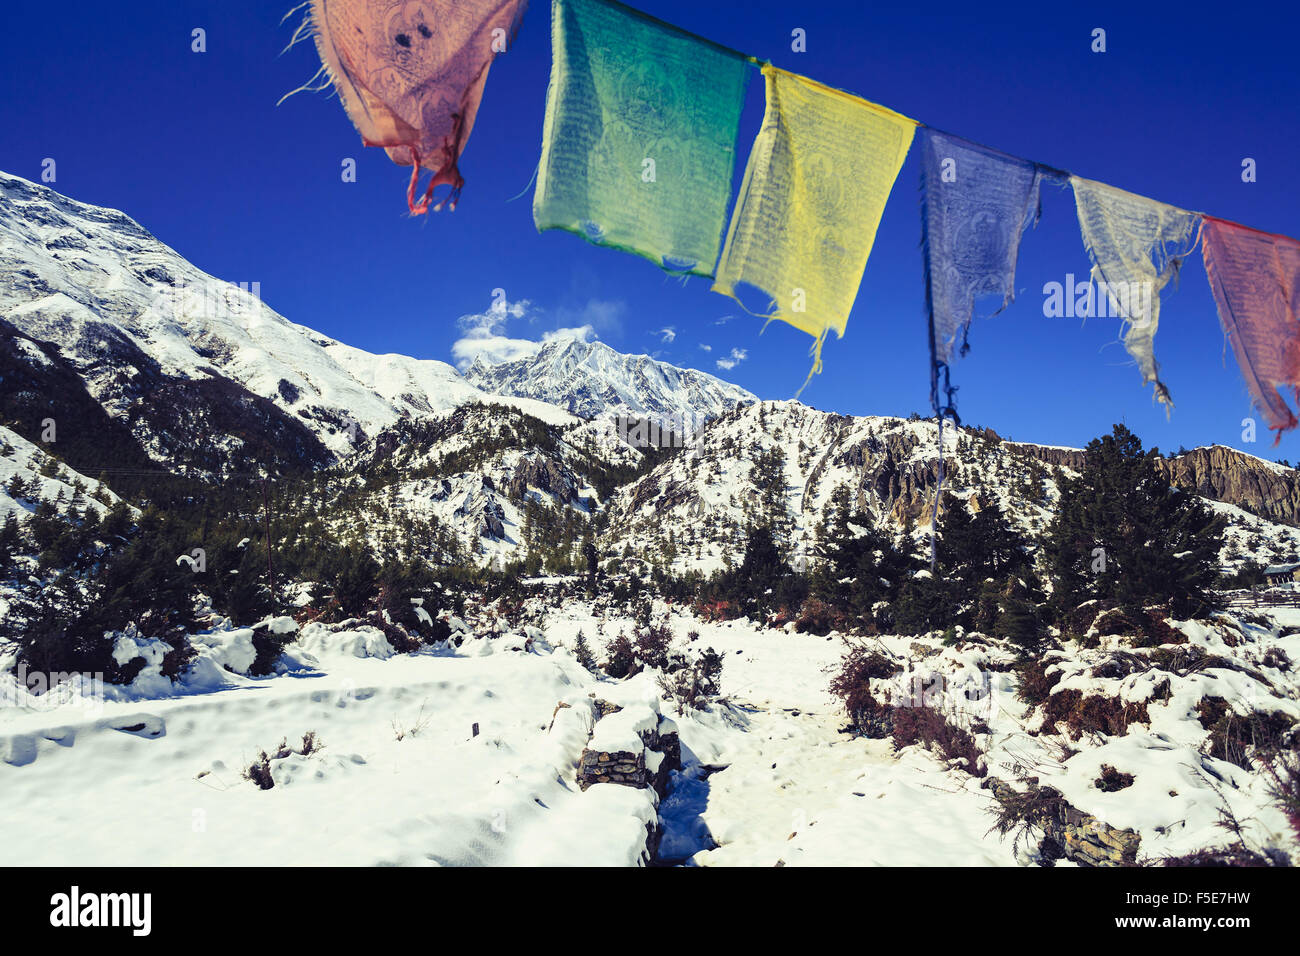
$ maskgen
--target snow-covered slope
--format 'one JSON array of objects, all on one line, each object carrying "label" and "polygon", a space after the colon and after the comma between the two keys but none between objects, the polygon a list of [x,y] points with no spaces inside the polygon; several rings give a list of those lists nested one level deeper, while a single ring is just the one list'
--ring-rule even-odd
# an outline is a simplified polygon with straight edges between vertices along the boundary
[{"label": "snow-covered slope", "polygon": [[[876,416],[844,416],[812,409],[796,401],[762,402],[734,409],[707,425],[696,445],[621,488],[611,501],[606,553],[619,554],[627,548],[651,564],[712,572],[743,551],[746,529],[756,521],[771,522],[783,530],[795,562],[812,553],[818,525],[827,514],[837,488],[845,490],[856,508],[894,532],[910,522],[919,535],[928,531],[940,469],[935,423]],[[945,431],[943,489],[976,510],[995,504],[1029,539],[1040,537],[1050,522],[1059,495],[1052,469],[1071,475],[1071,467],[1051,460],[1057,451],[1071,462],[1083,452],[1005,442],[982,431],[962,428]],[[1222,563],[1232,567],[1247,559],[1267,564],[1286,558],[1300,548],[1300,530],[1205,497],[1228,519]],[[775,470],[773,480],[763,473],[764,462]]]},{"label": "snow-covered slope", "polygon": [[531,547],[574,547],[604,499],[597,487],[635,469],[644,456],[598,422],[551,425],[518,410],[503,411],[484,405],[465,405],[453,411],[401,422],[360,444],[356,452],[333,470],[342,489],[363,481],[369,493],[347,495],[356,510],[339,511],[333,519],[339,529],[358,529],[380,553],[389,545],[410,556],[403,543],[414,523],[425,522],[453,536],[459,558],[478,564],[495,564],[526,559]]},{"label": "snow-covered slope", "polygon": [[[44,450],[6,427],[0,426],[0,527],[12,521],[22,528],[42,502],[61,510],[66,509],[101,518],[121,500],[111,489],[95,480],[79,473]],[[0,644],[8,638],[7,615],[20,583],[37,571],[36,555],[19,553],[15,558],[17,564],[12,575],[0,574]],[[38,580],[32,577],[27,584]]]},{"label": "snow-covered slope", "polygon": [[[59,462],[43,450],[7,428],[0,426],[0,523],[11,517],[20,521],[27,517],[38,502],[62,500],[101,515],[120,499],[110,489]],[[25,493],[20,495],[12,493],[17,487],[15,479],[22,484]]]},{"label": "snow-covered slope", "polygon": [[[447,363],[395,354],[376,355],[344,344],[280,315],[260,300],[256,282],[234,284],[207,275],[122,212],[78,202],[36,183],[0,171],[0,328],[16,343],[10,360],[34,366],[50,364],[38,343],[52,344],[87,394],[115,420],[129,424],[136,443],[157,463],[198,472],[232,470],[234,466],[185,453],[200,440],[217,448],[222,459],[274,461],[270,446],[292,449],[283,463],[315,466],[354,450],[359,442],[404,419],[452,410],[472,401],[515,407],[550,425],[567,425],[608,412],[644,415],[664,421],[697,422],[755,398],[745,390],[698,371],[681,369],[643,356],[626,356],[602,344],[566,340],[546,344],[535,357],[493,367],[473,366],[465,377]],[[233,436],[267,435],[265,447]]]},{"label": "snow-covered slope", "polygon": [[756,396],[744,389],[697,370],[684,369],[641,355],[625,355],[600,342],[561,338],[545,343],[536,355],[488,366],[481,358],[467,369],[464,376],[472,383],[492,393],[537,399],[559,405],[587,419],[606,412],[643,416],[662,422],[691,422],[714,417],[740,404],[756,401]]},{"label": "snow-covered slope", "polygon": [[[707,622],[658,602],[655,609],[678,650],[712,647],[724,655],[720,699],[697,711],[661,699],[653,670],[622,681],[585,670],[571,653],[581,632],[601,657],[613,635],[634,629],[634,622],[588,600],[528,599],[527,624],[509,628],[484,605],[457,622],[461,641],[399,655],[371,625],[271,622],[294,636],[273,677],[248,677],[251,629],[220,624],[196,637],[200,656],[183,682],[173,685],[151,664],[130,686],[88,686],[32,697],[1,667],[0,739],[0,812],[11,825],[0,843],[0,865],[634,865],[647,861],[647,822],[663,828],[658,860],[704,866],[1033,865],[1044,861],[1034,843],[997,835],[989,778],[1031,774],[1109,827],[1131,829],[1142,864],[1228,842],[1219,811],[1234,813],[1247,843],[1295,855],[1299,848],[1263,774],[1217,752],[1206,706],[1217,702],[1300,718],[1296,676],[1287,663],[1300,653],[1300,610],[1172,623],[1178,643],[1138,648],[1129,637],[1101,633],[1097,647],[1052,651],[1042,662],[1055,683],[1047,699],[1073,693],[1125,702],[1133,718],[1111,732],[1079,731],[1023,697],[1011,647],[978,634],[947,645],[938,636],[880,636],[875,645],[899,672],[872,680],[873,691],[892,688],[900,701],[921,679],[934,706],[971,731],[978,763],[965,767],[918,743],[903,746],[844,733],[844,707],[826,688],[853,639],[764,628],[749,621]],[[680,730],[682,766],[662,803],[650,791],[608,783],[579,786],[578,761],[610,725],[597,702],[662,710]],[[267,751],[270,789],[243,776]],[[1106,783],[1107,766],[1128,779]]]},{"label": "snow-covered slope", "polygon": [[[233,285],[202,272],[123,213],[78,202],[26,180],[0,172],[0,317],[31,338],[53,343],[81,375],[87,389],[111,414],[126,418],[140,397],[125,385],[145,371],[165,380],[196,382],[224,378],[278,407],[337,454],[350,451],[358,435],[375,433],[400,418],[448,410],[468,401],[494,401],[446,363],[397,355],[375,355],[347,346],[284,318],[258,299],[255,284]],[[572,417],[544,403],[511,398],[498,400],[553,423],[570,422]]]}]

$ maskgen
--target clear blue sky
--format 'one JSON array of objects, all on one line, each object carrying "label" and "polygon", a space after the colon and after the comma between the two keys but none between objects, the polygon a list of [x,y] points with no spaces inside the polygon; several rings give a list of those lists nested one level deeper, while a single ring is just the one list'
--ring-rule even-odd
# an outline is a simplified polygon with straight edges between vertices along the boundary
[{"label": "clear blue sky", "polygon": [[[319,66],[310,42],[279,55],[293,28],[278,22],[293,0],[152,0],[120,4],[79,2],[7,5],[0,40],[6,83],[0,102],[0,168],[38,181],[44,157],[57,160],[57,189],[77,199],[124,210],[202,269],[229,281],[260,282],[263,298],[283,315],[362,348],[452,361],[460,316],[485,312],[495,287],[531,304],[500,333],[534,340],[550,329],[593,323],[598,337],[614,347],[721,374],[766,398],[790,398],[806,374],[808,337],[778,322],[766,330],[699,279],[673,280],[643,260],[532,227],[529,183],[538,158],[550,52],[548,2],[534,0],[514,47],[492,67],[482,111],[462,161],[466,187],[458,210],[411,219],[403,200],[407,174],[378,150],[364,149],[336,99],[307,92],[276,104]],[[970,4],[829,2],[641,0],[638,6],[657,17],[980,142],[1161,200],[1290,235],[1299,235],[1300,72],[1295,65],[1296,14],[1272,14],[1257,6],[1212,15],[1199,6],[1034,4],[990,14]],[[1048,190],[1042,223],[1023,242],[1016,304],[996,318],[976,321],[970,354],[953,366],[962,418],[1021,440],[1080,445],[1122,419],[1151,446],[1227,443],[1267,457],[1300,457],[1300,435],[1287,436],[1276,451],[1262,423],[1255,445],[1240,441],[1250,401],[1221,333],[1199,254],[1188,260],[1179,289],[1166,297],[1155,350],[1177,407],[1168,423],[1121,347],[1116,320],[1044,319],[1042,285],[1089,269],[1069,191]],[[929,412],[916,161],[911,157],[895,185],[845,338],[827,343],[824,371],[802,395],[815,407],[855,414]],[[742,162],[761,116],[762,83],[755,73],[738,146]],[[339,164],[356,157],[360,181],[342,183]],[[1107,29],[1108,53],[1089,51],[1094,27]],[[735,347],[747,357],[726,372],[714,364]],[[1258,182],[1241,182],[1242,157],[1258,161]],[[207,53],[190,52],[194,27],[207,30]],[[807,53],[790,51],[795,27],[807,32]]]}]

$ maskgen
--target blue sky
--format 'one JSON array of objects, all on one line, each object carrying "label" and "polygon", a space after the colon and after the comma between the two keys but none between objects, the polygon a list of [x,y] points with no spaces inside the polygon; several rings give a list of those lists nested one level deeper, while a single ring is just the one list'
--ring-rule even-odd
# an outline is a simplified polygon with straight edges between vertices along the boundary
[{"label": "blue sky", "polygon": [[[530,180],[537,162],[550,57],[549,4],[535,0],[513,48],[493,65],[482,109],[461,165],[467,183],[457,211],[410,218],[403,199],[408,170],[393,166],[380,150],[364,149],[336,98],[307,92],[275,105],[319,66],[310,42],[280,55],[294,24],[278,22],[292,2],[147,0],[125,4],[10,5],[0,43],[7,81],[0,105],[0,168],[38,181],[45,157],[57,161],[56,189],[80,200],[123,209],[202,269],[235,282],[259,282],[263,298],[283,315],[362,348],[454,361],[474,353],[474,338],[505,346],[584,326],[613,347],[716,373],[767,398],[789,398],[805,378],[809,338],[782,323],[762,326],[699,279],[675,280],[643,260],[532,227]],[[1294,68],[1294,26],[1256,7],[1212,16],[1145,5],[1037,4],[974,16],[972,4],[878,4],[640,0],[641,10],[970,139],[1165,201],[1289,235],[1300,235],[1300,189],[1294,175],[1300,148],[1300,72]],[[1042,286],[1089,271],[1069,190],[1048,189],[1042,222],[1022,243],[1017,303],[995,318],[975,322],[971,353],[952,369],[962,418],[1020,440],[1078,445],[1121,421],[1162,450],[1220,441],[1268,457],[1300,458],[1300,435],[1286,436],[1275,451],[1262,423],[1255,444],[1242,442],[1242,418],[1252,414],[1244,385],[1221,332],[1199,254],[1188,260],[1178,290],[1166,295],[1155,350],[1177,408],[1168,422],[1119,343],[1116,319],[1045,319]],[[824,369],[801,396],[817,408],[859,414],[929,413],[916,160],[911,156],[894,189],[844,338],[827,342]],[[762,82],[755,73],[738,143],[742,163],[762,115]],[[484,320],[498,287],[515,307]],[[191,53],[191,29],[206,30],[207,53]],[[1091,53],[1091,31],[1107,30],[1107,53]],[[341,162],[357,159],[358,182],[341,182]],[[1257,160],[1258,182],[1241,182],[1244,157]],[[806,30],[807,53],[791,52],[795,28]]]}]

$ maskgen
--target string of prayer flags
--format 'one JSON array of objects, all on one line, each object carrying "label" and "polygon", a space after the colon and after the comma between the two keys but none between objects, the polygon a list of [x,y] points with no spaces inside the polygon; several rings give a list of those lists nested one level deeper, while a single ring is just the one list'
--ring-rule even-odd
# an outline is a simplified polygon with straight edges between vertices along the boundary
[{"label": "string of prayer flags", "polygon": [[[937,415],[946,411],[956,417],[948,375],[953,349],[960,335],[960,354],[966,354],[975,300],[982,295],[997,295],[1002,299],[995,315],[1013,302],[1015,269],[1022,232],[1041,214],[1040,189],[1043,180],[1056,174],[1047,168],[926,127],[922,132],[922,240],[932,359],[931,399]],[[946,406],[939,405],[939,389],[946,391]]]},{"label": "string of prayer flags", "polygon": [[1269,428],[1277,431],[1276,445],[1283,431],[1297,427],[1297,418],[1280,393],[1280,387],[1290,388],[1295,402],[1300,404],[1300,240],[1264,232],[1206,215],[1202,229],[1202,248],[1207,273],[1223,328],[1244,377],[1253,402],[1265,416]]},{"label": "string of prayer flags", "polygon": [[537,230],[565,229],[596,243],[639,254],[670,272],[711,276],[717,259],[731,194],[737,134],[751,60],[608,0],[554,0],[552,8],[553,61],[533,211]]},{"label": "string of prayer flags", "polygon": [[1082,236],[1092,262],[1092,307],[1082,314],[1118,315],[1125,322],[1124,346],[1142,371],[1144,384],[1155,383],[1154,396],[1168,408],[1173,406],[1167,387],[1159,378],[1159,367],[1152,348],[1159,321],[1160,293],[1176,275],[1184,258],[1195,250],[1202,220],[1200,213],[1190,212],[1087,179],[1070,176]]},{"label": "string of prayer flags", "polygon": [[738,300],[736,287],[744,282],[770,297],[770,313],[760,317],[785,321],[814,337],[812,376],[821,370],[821,348],[831,328],[842,338],[887,200],[912,141],[917,123],[905,115],[765,64],[766,108],[762,126],[752,148],[712,289]]},{"label": "string of prayer flags", "polygon": [[[526,7],[526,0],[482,0],[473,4],[448,0],[311,0],[310,20],[321,61],[363,143],[384,148],[394,164],[413,166],[407,197],[411,214],[427,213],[435,186],[450,185],[448,196],[432,208],[439,210],[446,201],[454,209],[464,182],[457,165],[472,130],[492,61],[512,41]],[[415,199],[421,168],[433,174],[420,203]]]},{"label": "string of prayer flags", "polygon": [[[713,289],[738,301],[742,285],[767,296],[763,319],[783,321],[813,336],[813,364],[804,386],[821,370],[821,351],[831,329],[842,338],[892,188],[920,124],[890,109],[764,63],[766,100],[763,122],[750,150],[736,204],[727,223],[739,125],[750,67],[760,62],[612,0],[552,0],[552,64],[533,211],[537,230],[561,229],[649,259],[671,274],[714,276]],[[1160,403],[1173,407],[1153,351],[1162,293],[1200,241],[1219,316],[1254,401],[1278,436],[1300,423],[1288,399],[1300,407],[1300,242],[1168,205],[988,148],[930,128],[921,129],[922,240],[933,410],[957,420],[949,371],[955,351],[965,354],[977,298],[997,295],[999,313],[1013,301],[1021,235],[1040,217],[1042,182],[1071,183],[1080,229],[1092,265],[1084,314],[1118,315],[1125,346]],[[455,206],[464,182],[457,165],[476,121],[490,66],[517,32],[528,0],[305,0],[310,11],[293,40],[313,34],[325,73],[366,145],[384,148],[393,162],[413,167],[406,200],[413,215],[428,211],[438,185],[450,187],[435,209]],[[422,168],[433,173],[421,199],[416,198]]]}]

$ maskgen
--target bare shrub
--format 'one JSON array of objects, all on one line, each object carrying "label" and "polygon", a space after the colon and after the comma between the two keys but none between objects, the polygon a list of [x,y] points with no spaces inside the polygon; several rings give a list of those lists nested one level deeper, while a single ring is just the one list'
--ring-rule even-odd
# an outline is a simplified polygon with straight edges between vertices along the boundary
[{"label": "bare shrub", "polygon": [[1044,706],[1045,725],[1051,727],[1063,722],[1067,725],[1069,733],[1074,740],[1079,740],[1083,734],[1105,734],[1116,736],[1126,734],[1131,723],[1149,723],[1149,717],[1146,702],[1125,703],[1117,698],[1098,695],[1085,695],[1077,689],[1068,689],[1050,695]]},{"label": "bare shrub", "polygon": [[1264,764],[1264,771],[1269,780],[1269,793],[1275,804],[1284,814],[1297,840],[1300,841],[1300,751],[1293,749],[1288,752],[1278,754],[1270,761]]},{"label": "bare shrub", "polygon": [[1112,766],[1103,763],[1100,769],[1100,775],[1095,782],[1095,787],[1104,792],[1115,792],[1132,786],[1135,778],[1132,774],[1121,772]]},{"label": "bare shrub", "polygon": [[694,660],[671,669],[659,677],[658,684],[664,695],[676,705],[677,713],[682,714],[687,709],[702,710],[707,708],[710,701],[718,696],[720,677],[723,663],[722,656],[711,647],[701,652]]},{"label": "bare shrub", "polygon": [[853,728],[868,737],[877,738],[888,736],[892,729],[891,708],[877,700],[871,693],[870,683],[871,679],[887,679],[902,671],[901,665],[881,652],[861,643],[843,654],[839,672],[831,679],[830,692],[842,700]]},{"label": "bare shrub", "polygon": [[[1022,777],[1023,790],[1018,790],[995,779],[991,781],[996,799],[995,820],[989,832],[997,832],[1000,838],[1012,833],[1013,854],[1040,843],[1052,821],[1065,818],[1068,806],[1061,793],[1053,788],[1039,785],[1036,778]],[[1049,861],[1058,856],[1049,845],[1041,848]]]},{"label": "bare shrub", "polygon": [[635,648],[631,641],[625,633],[621,633],[606,646],[606,658],[603,668],[606,674],[615,678],[623,678],[633,676],[641,670],[640,666],[637,660]]},{"label": "bare shrub", "polygon": [[938,709],[923,705],[914,707],[893,707],[893,740],[896,750],[914,744],[923,744],[939,751],[947,762],[953,763],[974,777],[983,777],[988,773],[981,760],[982,755],[972,734],[959,726]]},{"label": "bare shrub", "polygon": [[274,788],[274,782],[268,754],[263,749],[258,758],[240,775],[245,779],[254,783],[259,789],[268,790]]},{"label": "bare shrub", "polygon": [[[1268,762],[1283,749],[1285,739],[1296,722],[1282,711],[1267,712],[1255,710],[1243,715],[1228,709],[1225,704],[1217,719],[1208,728],[1208,736],[1203,749],[1209,755],[1232,763],[1246,770],[1253,770],[1251,753],[1262,761]],[[1200,721],[1205,725],[1205,716]]]},{"label": "bare shrub", "polygon": [[271,761],[282,760],[296,753],[304,757],[320,751],[323,747],[315,731],[308,731],[303,736],[300,750],[295,751],[287,745],[287,738],[283,738],[271,754],[262,749],[257,757],[241,774],[242,779],[251,781],[262,790],[271,790],[274,786]]},{"label": "bare shrub", "polygon": [[1264,666],[1274,668],[1284,673],[1289,673],[1292,667],[1292,663],[1288,655],[1282,648],[1274,646],[1267,649],[1262,656],[1262,662]]},{"label": "bare shrub", "polygon": [[851,622],[847,615],[832,605],[816,597],[810,597],[805,600],[795,621],[795,630],[800,633],[810,633],[820,636],[825,636],[834,630],[847,631]]},{"label": "bare shrub", "polygon": [[662,670],[668,667],[669,650],[674,635],[666,621],[649,625],[636,631],[635,654],[642,666]]},{"label": "bare shrub", "polygon": [[1062,679],[1059,671],[1048,676],[1047,671],[1048,664],[1040,660],[1031,659],[1019,664],[1015,669],[1018,676],[1017,697],[1032,706],[1046,703],[1050,696],[1052,688]]}]

